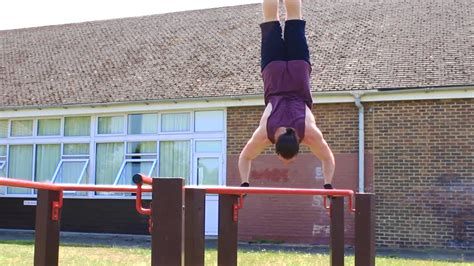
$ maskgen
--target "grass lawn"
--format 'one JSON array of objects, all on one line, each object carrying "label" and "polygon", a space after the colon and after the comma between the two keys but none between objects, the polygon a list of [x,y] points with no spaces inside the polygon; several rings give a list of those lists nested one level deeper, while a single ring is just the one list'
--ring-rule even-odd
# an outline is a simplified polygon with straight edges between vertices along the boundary
[{"label": "grass lawn", "polygon": [[[95,246],[61,245],[59,255],[59,265],[128,265],[150,265],[151,257],[150,250],[142,248],[109,247]],[[294,265],[329,266],[329,259],[328,255],[290,252],[260,251],[241,251],[238,256],[239,260],[239,265],[272,265]],[[32,265],[34,254],[34,247],[32,242],[20,241],[2,241],[0,244],[0,265],[4,266],[9,265],[15,266],[26,265]],[[439,266],[443,265],[466,266],[474,266],[474,263],[421,260],[415,260],[381,257],[376,257],[376,266]],[[214,248],[206,251],[206,265],[217,265],[217,252]],[[345,265],[354,265],[354,257],[347,256]]]}]

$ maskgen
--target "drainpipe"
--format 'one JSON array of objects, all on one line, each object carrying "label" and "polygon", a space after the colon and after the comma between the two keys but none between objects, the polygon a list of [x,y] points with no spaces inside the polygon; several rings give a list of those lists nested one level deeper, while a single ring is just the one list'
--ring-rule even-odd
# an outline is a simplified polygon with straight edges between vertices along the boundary
[{"label": "drainpipe", "polygon": [[358,154],[358,176],[359,180],[358,184],[359,188],[359,192],[363,193],[364,191],[365,183],[364,170],[365,160],[364,156],[365,152],[364,133],[364,107],[361,103],[361,97],[364,93],[353,93],[353,95],[355,99],[355,104],[358,108],[358,129],[359,135],[358,133],[359,142],[358,147],[359,145]]}]

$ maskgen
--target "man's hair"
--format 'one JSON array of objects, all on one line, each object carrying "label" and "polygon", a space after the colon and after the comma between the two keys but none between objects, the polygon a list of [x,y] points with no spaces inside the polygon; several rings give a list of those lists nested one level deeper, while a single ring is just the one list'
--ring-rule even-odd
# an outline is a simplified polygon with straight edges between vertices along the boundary
[{"label": "man's hair", "polygon": [[299,143],[297,138],[296,133],[292,128],[286,128],[286,132],[278,137],[278,138],[275,145],[275,149],[277,154],[286,159],[290,159],[294,157],[299,151]]}]

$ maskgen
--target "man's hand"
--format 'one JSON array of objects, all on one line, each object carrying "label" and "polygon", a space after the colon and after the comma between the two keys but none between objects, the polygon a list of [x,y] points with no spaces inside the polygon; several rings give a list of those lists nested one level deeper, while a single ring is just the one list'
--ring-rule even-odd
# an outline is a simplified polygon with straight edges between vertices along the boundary
[{"label": "man's hand", "polygon": [[333,189],[332,184],[324,184],[324,189]]}]

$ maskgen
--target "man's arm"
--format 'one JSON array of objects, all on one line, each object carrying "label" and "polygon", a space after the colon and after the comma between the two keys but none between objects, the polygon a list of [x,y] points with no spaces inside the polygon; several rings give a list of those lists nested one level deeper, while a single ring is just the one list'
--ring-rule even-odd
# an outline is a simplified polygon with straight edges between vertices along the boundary
[{"label": "man's arm", "polygon": [[325,184],[332,184],[333,177],[335,169],[335,161],[334,156],[332,152],[324,138],[320,130],[317,128],[314,117],[308,107],[306,113],[305,132],[305,136],[302,143],[310,148],[311,152],[322,162],[322,164],[324,179]]},{"label": "man's arm", "polygon": [[238,164],[240,177],[242,182],[249,182],[249,178],[251,166],[251,161],[261,154],[266,147],[272,143],[269,139],[268,140],[266,127],[268,118],[272,110],[272,106],[270,102],[266,107],[262,116],[258,127],[253,134],[241,152]]},{"label": "man's arm", "polygon": [[251,161],[261,154],[266,147],[271,143],[268,139],[266,133],[266,129],[261,124],[252,135],[252,136],[245,146],[240,155],[238,164],[240,177],[242,182],[249,182],[249,178],[251,166]]}]

